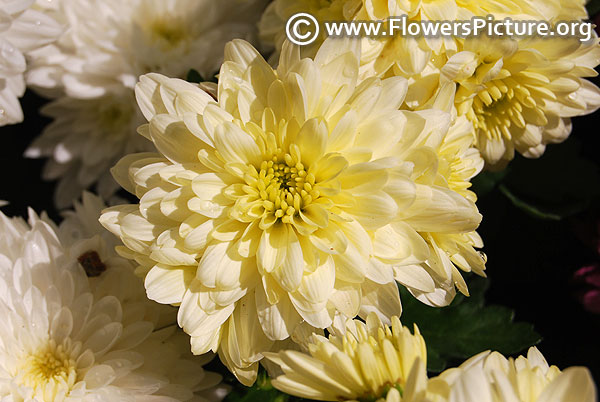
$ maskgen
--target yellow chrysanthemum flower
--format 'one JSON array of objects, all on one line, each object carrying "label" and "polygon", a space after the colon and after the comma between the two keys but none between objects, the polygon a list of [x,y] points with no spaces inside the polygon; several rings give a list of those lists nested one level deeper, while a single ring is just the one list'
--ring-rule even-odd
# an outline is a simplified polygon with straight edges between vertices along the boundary
[{"label": "yellow chrysanthemum flower", "polygon": [[[449,37],[412,37],[397,35],[392,37],[376,38],[364,38],[362,42],[364,54],[362,61],[362,76],[372,76],[397,75],[409,78],[422,73],[435,57],[443,57],[446,52],[454,52],[457,48],[457,38]],[[491,14],[515,17],[523,14],[523,5],[527,2],[519,2],[512,0],[505,0],[495,1],[491,0],[473,1],[448,0],[438,1],[400,0],[391,1],[383,0],[363,0],[363,6],[355,16],[355,20],[363,20],[376,21],[406,15],[409,22],[469,20],[474,16],[484,16]]]},{"label": "yellow chrysanthemum flower", "polygon": [[484,166],[484,162],[479,151],[473,147],[472,138],[472,125],[465,116],[458,116],[450,128],[449,132],[437,150],[439,163],[438,168],[439,176],[436,180],[436,182],[442,183],[471,201],[476,202],[477,198],[476,194],[469,189],[471,186],[471,179],[481,172]]},{"label": "yellow chrysanthemum flower", "polygon": [[[466,21],[475,16],[484,17],[491,14],[498,20],[509,18],[516,20],[545,20],[553,22],[564,20],[574,20],[588,18],[582,1],[554,0],[484,0],[472,1],[454,0],[432,1],[408,0],[363,0],[363,7],[355,14],[354,19],[375,21],[406,15],[409,21]],[[454,54],[463,42],[461,38],[447,37],[425,37],[413,38],[397,35],[397,36],[363,40],[363,76],[392,74],[409,77],[422,73],[433,58]]]},{"label": "yellow chrysanthemum flower", "polygon": [[596,38],[592,43],[582,43],[575,39],[548,40],[542,39],[503,40],[486,37],[466,40],[457,53],[452,55],[441,69],[440,82],[451,80],[458,83],[455,103],[459,114],[464,115],[473,123],[477,146],[489,165],[502,164],[512,160],[515,150],[527,157],[538,157],[544,152],[546,144],[564,141],[571,131],[570,117],[591,113],[600,106],[600,90],[590,82],[581,78],[597,75],[593,69],[600,61],[600,47]]},{"label": "yellow chrysanthemum flower", "polygon": [[194,84],[153,74],[143,76],[137,87],[138,102],[150,124],[140,127],[140,132],[152,140],[160,153],[126,156],[113,171],[118,182],[141,199],[139,204],[110,208],[101,218],[102,223],[123,240],[122,254],[138,261],[149,297],[159,302],[179,305],[179,323],[192,338],[192,350],[197,354],[218,350],[223,360],[245,385],[254,382],[258,360],[278,341],[289,338],[301,322],[320,329],[330,326],[336,312],[348,317],[376,312],[385,321],[402,310],[395,279],[418,292],[451,292],[429,271],[417,266],[429,258],[429,246],[420,233],[458,235],[475,231],[481,218],[474,203],[449,187],[421,179],[425,172],[437,169],[436,151],[447,134],[451,115],[441,111],[413,112],[399,110],[406,90],[406,81],[399,77],[382,80],[374,77],[357,86],[360,51],[357,41],[326,40],[314,59],[300,59],[298,47],[284,46],[278,69],[274,71],[252,46],[243,41],[230,42],[220,74],[216,100]]},{"label": "yellow chrysanthemum flower", "polygon": [[439,376],[430,380],[428,384],[428,402],[499,402],[503,401],[526,402],[596,402],[596,389],[589,370],[583,367],[571,367],[561,372],[556,366],[549,366],[542,354],[533,346],[528,352],[527,357],[519,356],[516,360],[512,358],[507,359],[498,352],[484,352],[473,357],[463,363],[460,367],[448,369]]},{"label": "yellow chrysanthemum flower", "polygon": [[[429,107],[431,101],[448,81],[457,83],[456,104],[459,114],[467,116],[474,126],[473,136],[488,165],[502,167],[514,157],[515,150],[527,157],[539,157],[544,151],[547,144],[561,142],[569,135],[571,128],[570,118],[594,112],[600,105],[600,90],[584,78],[597,75],[593,68],[600,63],[600,47],[596,38],[583,43],[577,38],[523,38],[512,40],[485,37],[465,39],[449,37],[420,37],[414,38],[398,35],[393,37],[362,38],[361,79],[374,76],[402,76],[410,80],[404,107],[415,110]],[[363,0],[361,6],[350,1],[341,15],[332,12],[328,2],[311,3],[310,7],[287,0],[276,0],[263,16],[263,38],[268,42],[275,31],[284,32],[285,20],[298,11],[312,12],[319,16],[319,20],[351,20],[376,21],[406,14],[411,21],[436,20],[467,20],[475,16],[484,17],[491,13],[498,20],[509,17],[515,20],[545,20],[550,22],[582,20],[588,18],[583,1],[553,0],[549,1],[533,0],[469,1]],[[308,54],[318,48],[318,41],[309,47]]]},{"label": "yellow chrysanthemum flower", "polygon": [[[542,10],[544,15],[551,15],[561,9],[557,4],[567,0],[553,0],[540,9],[532,1],[502,0],[487,0],[473,1],[451,0],[435,1],[403,0],[275,0],[266,9],[259,24],[260,39],[266,44],[275,47],[277,53],[281,48],[285,38],[285,24],[290,17],[297,13],[303,12],[311,14],[321,23],[329,21],[382,21],[392,17],[406,16],[410,21],[433,20],[467,20],[474,16],[497,15],[499,19],[508,16],[515,18],[525,16],[542,18]],[[433,53],[438,54],[444,51],[457,49],[453,38],[442,39],[428,38],[410,39],[406,37],[394,37],[371,39],[363,39],[362,44],[363,50],[361,62],[364,70],[363,77],[382,75],[393,69],[397,70],[396,75],[413,75],[421,72],[428,62]],[[320,35],[316,42],[303,49],[304,55],[313,56],[326,36],[322,29]],[[580,8],[572,4],[568,8],[574,16]]]},{"label": "yellow chrysanthemum flower", "polygon": [[281,391],[304,398],[326,401],[378,401],[397,402],[422,401],[426,394],[427,377],[426,372],[426,348],[424,340],[415,325],[413,336],[408,328],[402,326],[398,318],[393,315],[391,328],[382,324],[376,314],[370,314],[365,323],[357,320],[348,320],[339,333],[326,338],[320,335],[313,334],[307,346],[310,355],[294,350],[285,350],[278,353],[268,353],[267,358],[280,367],[284,374],[272,380],[272,384]]},{"label": "yellow chrysanthemum flower", "polygon": [[[448,81],[458,83],[455,102],[459,114],[467,116],[474,126],[475,147],[479,148],[487,163],[501,167],[513,158],[515,149],[526,157],[538,157],[544,152],[546,144],[564,141],[571,131],[570,117],[591,113],[600,106],[600,90],[582,77],[596,76],[593,68],[600,63],[600,47],[596,38],[583,43],[576,38],[550,40],[546,38],[524,38],[516,40],[483,37],[466,39],[450,38],[409,38],[398,36],[385,39],[363,39],[363,54],[361,76],[380,76],[399,75],[409,79],[409,90],[405,105],[412,109],[424,108]],[[582,2],[549,1],[457,2],[453,0],[441,2],[399,2],[393,9],[390,2],[366,0],[365,5],[355,18],[366,20],[384,19],[394,15],[407,14],[410,18],[420,20],[465,20],[475,16],[494,15],[496,19],[505,18],[556,21],[565,19],[574,20],[588,18]]]},{"label": "yellow chrysanthemum flower", "polygon": [[[459,291],[468,296],[468,288],[459,270],[476,273],[477,275],[484,276],[486,256],[476,250],[483,247],[483,242],[476,231],[468,233],[420,233],[430,248],[429,258],[419,266],[431,275],[430,289],[426,291],[422,283],[420,288],[415,285],[409,288],[412,294],[426,304],[437,306],[447,305],[453,298],[455,294],[455,285]],[[472,147],[472,124],[463,116],[459,116],[455,120],[443,141],[435,150],[436,154],[427,156],[433,159],[437,159],[436,168],[425,171],[415,179],[418,183],[435,185],[448,188],[460,194],[474,203],[478,197],[468,189],[471,185],[470,180],[482,170],[484,162],[478,150]],[[407,267],[397,274],[406,276]],[[424,152],[422,157],[427,157]]]},{"label": "yellow chrysanthemum flower", "polygon": [[435,378],[427,379],[426,370],[426,345],[415,325],[414,336],[406,327],[402,327],[397,317],[392,317],[392,328],[382,325],[377,316],[373,314],[367,318],[366,324],[357,320],[347,320],[345,329],[339,330],[333,328],[334,334],[328,338],[315,334],[311,335],[306,345],[307,353],[294,350],[285,350],[265,355],[277,367],[270,370],[276,378],[271,381],[277,389],[298,397],[327,401],[434,402],[596,402],[596,390],[589,370],[583,367],[571,367],[562,372],[555,366],[549,366],[536,347],[530,348],[526,358],[522,356],[507,359],[498,352],[483,352],[467,360],[460,367],[448,369]]}]

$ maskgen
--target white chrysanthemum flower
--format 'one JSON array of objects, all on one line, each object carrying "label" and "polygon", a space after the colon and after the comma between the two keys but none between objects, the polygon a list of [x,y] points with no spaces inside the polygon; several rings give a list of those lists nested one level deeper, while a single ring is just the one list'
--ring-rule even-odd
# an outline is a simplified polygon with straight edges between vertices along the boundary
[{"label": "white chrysanthemum flower", "polygon": [[258,362],[276,341],[287,339],[302,320],[319,329],[328,327],[337,311],[349,317],[374,311],[384,319],[400,312],[400,302],[394,276],[410,287],[432,282],[428,270],[413,266],[427,260],[430,249],[418,232],[459,234],[474,231],[481,218],[473,202],[446,187],[414,181],[436,163],[435,150],[448,132],[449,113],[399,111],[407,85],[403,78],[371,79],[357,87],[359,52],[357,41],[326,40],[314,59],[300,59],[298,47],[287,45],[275,72],[246,41],[234,41],[226,47],[226,60],[220,71],[217,101],[193,84],[155,74],[143,76],[136,91],[140,107],[150,123],[139,130],[152,140],[161,154],[130,155],[114,168],[115,177],[126,189],[140,198],[140,204],[114,207],[102,215],[101,222],[125,243],[119,251],[140,264],[149,297],[162,303],[179,304],[179,323],[192,338],[192,349],[196,354],[219,349],[221,358],[245,385],[254,382]]},{"label": "white chrysanthemum flower", "polygon": [[527,357],[519,356],[516,360],[512,358],[507,359],[497,352],[484,352],[469,359],[459,367],[448,369],[439,376],[430,380],[428,386],[428,397],[431,402],[502,402],[506,401],[525,402],[596,402],[596,389],[589,370],[583,367],[571,367],[561,372],[556,366],[549,366],[542,354],[533,346],[528,352]]},{"label": "white chrysanthemum flower", "polygon": [[25,90],[24,74],[26,69],[26,63],[25,54],[49,43],[56,39],[62,30],[52,18],[29,8],[35,0],[24,0],[16,1],[2,0],[0,4],[0,126],[17,123],[23,121],[23,113],[18,98],[24,94]]},{"label": "white chrysanthemum flower", "polygon": [[114,249],[119,243],[112,234],[104,229],[98,220],[102,210],[107,207],[100,197],[86,191],[81,194],[81,202],[75,201],[72,210],[68,210],[61,212],[63,219],[57,229],[57,232],[62,244],[67,247],[70,247],[82,240],[89,239],[96,236],[100,236],[109,249]]},{"label": "white chrysanthemum flower", "polygon": [[157,72],[183,78],[193,67],[208,79],[221,65],[224,44],[234,38],[252,38],[256,21],[262,10],[263,0],[242,1],[238,0],[227,0],[218,2],[202,0],[136,0],[125,2],[117,0],[92,0],[83,2],[59,1],[55,11],[69,28],[56,44],[37,53],[28,76],[28,83],[41,88],[64,87],[67,94],[77,98],[92,98],[104,95],[117,83],[132,89],[140,75],[150,72]]},{"label": "white chrysanthemum flower", "polygon": [[55,120],[28,149],[26,156],[36,158],[49,157],[44,173],[45,179],[60,179],[55,196],[56,205],[60,208],[68,207],[83,190],[94,184],[103,198],[108,199],[118,188],[108,171],[121,157],[129,153],[153,150],[152,144],[136,134],[135,129],[144,122],[135,102],[133,88],[139,76],[149,72],[161,72],[174,77],[185,78],[190,69],[195,69],[208,79],[220,68],[224,44],[235,37],[253,39],[256,22],[263,7],[264,0],[226,0],[218,2],[210,0],[91,0],[87,1],[57,1],[37,6],[46,8],[46,12],[59,20],[68,28],[57,43],[34,52],[32,65],[28,74],[28,83],[45,95],[58,99],[45,108],[44,112]]},{"label": "white chrysanthemum flower", "polygon": [[267,359],[278,365],[284,373],[272,379],[272,384],[278,389],[289,394],[303,398],[327,401],[345,401],[412,402],[425,401],[427,381],[426,366],[426,348],[424,340],[415,325],[413,335],[408,328],[403,327],[396,315],[391,318],[391,327],[383,325],[377,316],[372,313],[367,317],[366,324],[358,320],[348,320],[343,328],[327,338],[313,333],[307,345],[308,353],[292,350],[287,350],[266,354]]},{"label": "white chrysanthemum flower", "polygon": [[36,158],[45,157],[49,158],[43,172],[43,178],[47,180],[60,180],[55,195],[55,203],[58,208],[67,207],[80,195],[82,191],[95,183],[98,193],[107,200],[120,188],[110,175],[109,170],[122,156],[132,152],[149,151],[154,148],[151,142],[136,133],[136,129],[144,120],[136,105],[133,90],[116,86],[114,91],[100,97],[91,99],[78,99],[66,96],[52,102],[42,108],[41,113],[55,120],[44,129],[40,137],[34,140],[25,153],[25,157]]},{"label": "white chrysanthemum flower", "polygon": [[106,206],[99,196],[84,191],[81,202],[74,202],[74,210],[67,210],[62,213],[64,219],[56,229],[57,235],[67,254],[73,259],[78,261],[88,276],[90,285],[96,297],[101,297],[109,294],[129,303],[143,303],[148,313],[154,317],[151,321],[159,328],[176,322],[176,310],[169,306],[162,305],[151,301],[146,297],[145,290],[141,281],[134,273],[135,265],[130,261],[118,256],[115,251],[118,242],[111,233],[105,230],[98,221],[102,211]]},{"label": "white chrysanthemum flower", "polygon": [[[3,324],[0,330],[0,399],[8,402],[29,401],[48,402],[105,400],[116,401],[151,400],[168,402],[181,401],[207,401],[200,390],[213,401],[223,396],[217,385],[221,379],[218,375],[203,371],[202,366],[210,357],[195,359],[189,354],[185,335],[176,332],[176,326],[157,327],[161,307],[144,298],[142,285],[132,273],[121,269],[128,262],[117,257],[101,260],[95,249],[86,249],[78,261],[70,255],[76,251],[76,246],[65,250],[49,225],[32,214],[28,224],[20,219],[10,219],[0,213],[0,314]],[[89,282],[86,272],[95,277],[96,282]],[[141,291],[142,297],[134,296]]]}]

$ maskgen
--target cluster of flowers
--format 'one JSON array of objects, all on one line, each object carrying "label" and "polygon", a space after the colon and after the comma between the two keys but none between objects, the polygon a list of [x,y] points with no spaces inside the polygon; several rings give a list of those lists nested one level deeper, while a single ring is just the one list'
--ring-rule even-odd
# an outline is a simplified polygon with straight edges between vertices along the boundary
[{"label": "cluster of flowers", "polygon": [[221,375],[203,370],[202,365],[211,360],[212,355],[193,356],[188,347],[187,337],[177,329],[175,308],[155,303],[146,297],[143,285],[134,274],[132,263],[118,256],[114,251],[115,240],[97,223],[100,212],[105,205],[96,197],[86,192],[74,211],[67,211],[61,224],[57,226],[44,215],[40,217],[31,211],[27,222],[20,218],[9,218],[0,212],[0,314],[2,325],[0,329],[0,400],[8,402],[113,401],[119,402],[140,401],[172,402],[176,401],[219,402],[228,392],[227,386],[220,385]]},{"label": "cluster of flowers", "polygon": [[426,352],[425,343],[416,326],[412,335],[408,328],[402,326],[397,317],[392,317],[392,327],[383,325],[375,314],[369,314],[365,323],[357,320],[349,320],[343,325],[333,328],[333,334],[326,338],[315,333],[302,347],[309,352],[290,350],[265,355],[275,367],[278,376],[273,382],[276,387],[292,394],[312,399],[329,401],[426,402],[538,402],[561,401],[595,402],[596,393],[592,379],[587,369],[580,367],[571,367],[562,372],[555,366],[549,366],[536,347],[530,348],[527,355],[508,359],[496,352],[483,352],[467,360],[460,367],[448,369],[436,377],[428,379],[426,371]]},{"label": "cluster of flowers", "polygon": [[[200,368],[212,350],[244,386],[254,384],[260,362],[268,368],[275,386],[291,394],[320,400],[459,401],[594,401],[596,389],[586,368],[550,368],[535,348],[524,358],[507,360],[497,353],[485,353],[428,380],[424,339],[401,326],[400,284],[424,304],[447,306],[458,291],[469,296],[461,271],[486,276],[482,241],[476,231],[481,219],[469,181],[485,167],[501,168],[513,158],[515,150],[527,157],[541,156],[547,144],[564,140],[571,133],[570,117],[592,112],[600,106],[600,90],[582,77],[593,76],[600,61],[599,40],[452,38],[326,39],[302,49],[284,39],[285,19],[299,11],[309,12],[323,20],[378,20],[405,13],[412,19],[448,20],[488,14],[553,21],[588,18],[582,1],[493,0],[424,2],[409,0],[275,0],[268,6],[259,0],[88,0],[0,0],[0,125],[23,119],[18,100],[26,85],[53,99],[42,111],[54,120],[26,151],[28,157],[49,157],[44,176],[59,181],[55,201],[58,207],[68,207],[84,188],[94,185],[103,199],[111,199],[120,186],[139,199],[139,203],[104,208],[100,199],[87,193],[59,226],[32,213],[28,221],[0,217],[0,318],[0,397],[4,401],[154,401],[219,400],[226,392],[218,376]],[[192,68],[208,79],[218,69],[218,83],[184,81]],[[275,48],[268,62],[252,43]]]}]

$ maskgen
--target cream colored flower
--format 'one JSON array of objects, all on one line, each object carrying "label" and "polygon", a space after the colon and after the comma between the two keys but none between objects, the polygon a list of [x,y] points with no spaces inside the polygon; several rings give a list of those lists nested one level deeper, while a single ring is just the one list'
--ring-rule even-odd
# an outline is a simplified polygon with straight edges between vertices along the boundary
[{"label": "cream colored flower", "polygon": [[23,121],[23,113],[18,98],[24,94],[25,90],[24,74],[26,69],[26,54],[55,40],[61,32],[60,26],[51,18],[30,8],[35,0],[26,0],[14,1],[2,0],[0,4],[0,126],[17,123]]},{"label": "cream colored flower", "polygon": [[[429,258],[419,266],[430,274],[432,280],[428,284],[422,283],[408,287],[412,294],[424,303],[435,306],[445,306],[454,298],[456,285],[459,291],[468,296],[469,292],[466,284],[459,270],[476,273],[477,275],[484,276],[486,256],[476,250],[483,247],[483,242],[476,231],[468,233],[420,233],[430,248]],[[454,190],[473,203],[477,200],[476,194],[468,189],[471,185],[470,180],[482,170],[484,162],[478,150],[473,148],[472,125],[464,116],[459,116],[455,120],[444,140],[435,150],[437,157],[436,169],[430,169],[424,172],[415,180],[419,183],[426,184],[432,184]],[[422,157],[434,158],[433,155],[422,154]],[[402,275],[399,269],[396,275]]]},{"label": "cream colored flower", "polygon": [[69,207],[83,190],[95,184],[97,191],[103,198],[108,199],[116,192],[119,187],[110,174],[109,170],[123,155],[134,152],[150,151],[154,148],[151,142],[136,134],[136,129],[143,121],[143,117],[137,108],[132,89],[117,87],[110,93],[94,99],[79,99],[66,96],[53,101],[42,108],[41,113],[54,119],[30,145],[25,153],[26,157],[34,158],[49,157],[43,172],[43,178],[47,180],[59,180],[55,195],[55,205],[59,208]]},{"label": "cream colored flower", "polygon": [[[474,127],[475,144],[489,165],[501,167],[513,158],[515,150],[527,157],[540,157],[548,143],[562,142],[571,132],[570,118],[595,111],[600,105],[600,90],[584,78],[597,75],[593,69],[600,63],[600,47],[596,38],[583,43],[577,38],[564,39],[530,38],[506,40],[484,36],[462,40],[453,38],[439,39],[420,38],[414,39],[399,36],[385,40],[363,39],[363,52],[372,58],[362,58],[362,75],[398,75],[410,78],[406,104],[411,109],[424,108],[448,81],[458,83],[455,102],[459,115],[466,115]],[[552,1],[496,2],[470,2],[464,3],[406,2],[406,6],[400,7],[400,13],[406,12],[411,18],[432,20],[467,19],[473,15],[484,16],[491,13],[498,19],[505,18],[556,21],[587,18],[583,2]],[[393,12],[380,1],[366,1],[363,10],[367,15],[358,15],[356,19],[374,19],[385,18],[398,12],[397,7]],[[414,10],[406,8],[410,3]]]},{"label": "cream colored flower", "polygon": [[140,204],[110,208],[101,218],[101,223],[124,241],[118,252],[135,260],[144,274],[148,297],[160,302],[179,305],[179,324],[191,335],[194,354],[218,349],[222,359],[244,384],[253,383],[262,353],[271,349],[276,341],[287,339],[302,320],[319,329],[330,326],[336,311],[350,317],[375,311],[382,319],[401,312],[395,276],[410,287],[432,282],[428,270],[413,267],[429,258],[429,247],[418,232],[458,234],[474,231],[481,218],[474,204],[449,188],[413,180],[437,162],[434,149],[444,140],[450,120],[449,113],[399,111],[407,83],[402,78],[370,79],[357,87],[359,51],[357,41],[327,40],[314,59],[300,59],[298,47],[286,46],[275,72],[247,42],[235,41],[226,46],[226,60],[220,71],[217,101],[193,84],[153,74],[143,76],[137,88],[138,102],[150,124],[140,127],[140,132],[152,140],[161,154],[130,155],[114,168],[115,177],[126,189],[140,198]]},{"label": "cream colored flower", "polygon": [[[595,111],[600,105],[600,93],[597,87],[583,78],[597,75],[593,69],[600,63],[600,49],[597,38],[583,44],[576,38],[565,39],[531,38],[508,40],[484,37],[467,39],[453,38],[410,38],[398,35],[392,38],[362,38],[361,80],[372,76],[402,76],[410,80],[405,106],[411,109],[425,109],[441,88],[449,81],[457,83],[456,104],[459,114],[467,116],[474,126],[475,146],[479,148],[489,166],[502,167],[514,157],[515,150],[527,157],[539,157],[544,151],[547,144],[561,142],[569,135],[571,128],[570,118]],[[299,3],[288,0],[276,0],[263,17],[262,38],[269,38],[278,29],[283,33],[285,20],[295,12],[304,11],[325,15],[324,20],[384,20],[390,17],[406,14],[411,21],[436,20],[467,20],[474,16],[494,15],[498,19],[509,17],[515,20],[573,21],[587,19],[584,2],[559,0],[497,1],[409,1],[364,0],[362,6],[354,5],[341,16],[332,13],[328,2]],[[317,43],[309,49],[318,48]]]},{"label": "cream colored flower", "polygon": [[593,69],[600,61],[600,47],[596,38],[591,43],[582,43],[575,39],[548,40],[540,39],[505,40],[485,38],[466,39],[459,52],[451,56],[442,68],[440,81],[452,80],[458,83],[455,102],[459,114],[466,116],[474,124],[476,144],[489,165],[503,165],[513,158],[515,150],[527,157],[539,157],[544,151],[547,144],[560,142],[567,138],[571,130],[570,118],[595,111],[600,105],[600,90],[590,82],[581,78],[597,75]]},{"label": "cream colored flower", "polygon": [[[62,211],[63,221],[56,228],[57,236],[65,249],[65,253],[78,262],[87,274],[90,287],[97,298],[109,295],[113,296],[126,303],[138,303],[145,306],[146,312],[145,319],[154,323],[155,327],[160,328],[174,324],[176,320],[176,309],[150,301],[146,296],[145,289],[141,280],[134,274],[135,266],[132,262],[117,255],[115,251],[118,242],[113,235],[102,227],[98,220],[102,211],[106,206],[100,197],[88,192],[83,192],[81,202],[75,201],[73,210]],[[46,219],[49,224],[54,224]]]},{"label": "cream colored flower", "polygon": [[428,384],[428,398],[433,402],[498,402],[503,401],[526,402],[596,402],[596,389],[592,378],[588,369],[583,367],[571,367],[561,372],[556,366],[549,366],[544,358],[537,348],[533,347],[528,350],[527,358],[520,356],[516,359],[511,358],[507,359],[497,352],[484,352],[473,357],[457,368],[448,369],[439,376],[430,380]]},{"label": "cream colored flower", "polygon": [[88,239],[99,236],[106,245],[108,249],[114,249],[119,243],[112,234],[104,229],[98,220],[102,211],[106,206],[102,199],[98,196],[86,191],[81,194],[81,201],[75,201],[72,210],[68,210],[61,212],[63,219],[57,229],[57,233],[63,245],[70,247],[82,240]]},{"label": "cream colored flower", "polygon": [[118,188],[108,171],[120,158],[129,153],[153,150],[152,144],[136,134],[135,128],[144,122],[135,102],[133,88],[139,76],[149,72],[159,72],[184,79],[191,68],[196,69],[209,80],[222,64],[223,47],[227,41],[239,37],[251,40],[255,35],[255,24],[264,6],[264,0],[225,0],[217,2],[210,0],[136,0],[40,1],[39,7],[62,22],[67,28],[57,43],[31,53],[32,63],[27,75],[28,84],[43,94],[57,99],[45,108],[45,113],[55,120],[30,147],[25,155],[34,158],[49,157],[43,176],[49,180],[60,179],[55,196],[57,208],[67,208],[84,190],[94,185],[103,198],[109,199]]},{"label": "cream colored flower", "polygon": [[[259,24],[259,34],[262,41],[279,51],[285,38],[285,24],[290,17],[299,12],[305,12],[315,16],[320,23],[332,21],[383,21],[391,17],[407,16],[410,21],[435,21],[468,20],[474,16],[496,15],[499,19],[510,17],[517,19],[525,17],[542,19],[539,6],[532,1],[500,0],[461,1],[457,0],[426,1],[414,0],[296,0],[275,0],[266,9]],[[362,39],[362,78],[375,75],[382,76],[391,71],[394,75],[410,76],[420,73],[434,54],[440,54],[457,48],[454,38],[426,38],[412,39],[405,37],[398,36],[388,38]],[[326,36],[322,29],[320,37],[315,43],[303,49],[306,55],[313,56]],[[560,9],[557,3],[561,0],[553,0],[541,9],[548,15]],[[573,15],[579,15],[578,10],[582,7],[570,6]]]},{"label": "cream colored flower", "polygon": [[[360,20],[382,20],[407,14],[408,22],[433,21],[466,21],[475,16],[484,17],[491,14],[498,20],[509,18],[516,20],[545,20],[554,22],[564,19],[574,20],[588,17],[581,1],[570,2],[565,0],[488,0],[470,1],[452,0],[430,1],[408,0],[363,0],[363,6],[353,19]],[[457,51],[463,40],[455,37],[426,37],[412,38],[400,35],[391,37],[363,40],[363,76],[392,74],[408,77],[423,73],[432,59],[448,57]]]},{"label": "cream colored flower", "polygon": [[342,330],[326,338],[320,335],[313,334],[307,346],[309,354],[293,350],[286,350],[267,354],[267,359],[278,365],[284,373],[271,381],[278,390],[303,398],[327,401],[423,401],[426,394],[427,375],[426,370],[426,348],[424,340],[415,325],[413,335],[408,328],[403,327],[396,315],[391,318],[391,327],[382,324],[376,314],[371,314],[367,317],[366,324],[358,320],[348,320]]},{"label": "cream colored flower", "polygon": [[[595,111],[600,105],[600,90],[584,78],[597,75],[593,68],[600,63],[600,49],[597,38],[583,43],[576,38],[551,40],[546,38],[526,38],[515,40],[506,40],[484,36],[478,38],[452,39],[405,38],[400,36],[392,39],[382,40],[363,39],[363,50],[371,59],[363,57],[362,75],[398,75],[410,78],[406,104],[411,109],[424,108],[449,81],[458,83],[455,102],[459,114],[467,116],[474,126],[475,145],[480,151],[489,165],[502,167],[513,158],[515,150],[527,157],[540,157],[548,143],[562,142],[571,132],[570,118]],[[513,3],[507,0],[502,8],[498,2],[471,2],[452,5],[454,0],[441,3],[419,2],[413,11],[402,7],[401,13],[407,12],[412,18],[437,20],[448,19],[464,19],[469,15],[485,16],[491,12],[498,19],[509,16],[515,19],[543,19],[554,22],[564,19],[575,20],[587,17],[582,2],[573,2],[568,6],[562,1],[539,2],[535,1]],[[356,19],[376,19],[394,15],[396,9],[389,15],[390,7],[374,1],[365,3],[365,15],[358,15]]]},{"label": "cream colored flower", "polygon": [[104,95],[115,85],[119,84],[132,89],[139,75],[150,72],[157,72],[183,78],[192,67],[208,79],[221,65],[223,47],[227,41],[239,37],[251,39],[254,29],[254,23],[262,9],[260,0],[245,1],[237,0],[226,0],[218,3],[204,0],[137,0],[125,2],[117,0],[93,0],[84,2],[60,1],[53,12],[58,14],[69,28],[55,45],[34,54],[33,64],[28,77],[28,83],[41,88],[64,87],[67,94],[77,98],[92,98]]},{"label": "cream colored flower", "polygon": [[450,128],[448,134],[438,148],[437,151],[439,161],[438,170],[438,175],[436,182],[449,188],[457,192],[472,202],[476,202],[477,198],[476,194],[469,189],[471,186],[471,179],[481,172],[484,166],[484,162],[479,151],[473,146],[472,125],[465,116],[457,116],[454,122]]},{"label": "cream colored flower", "polygon": [[0,213],[0,316],[3,324],[0,330],[0,400],[8,402],[38,401],[44,402],[107,400],[125,402],[134,400],[177,401],[198,401],[217,400],[223,397],[223,387],[215,387],[220,381],[220,375],[203,371],[202,366],[211,356],[195,358],[189,353],[185,336],[173,325],[162,326],[160,311],[164,308],[144,298],[142,285],[132,273],[128,262],[115,256],[107,259],[97,245],[97,238],[89,241],[78,259],[72,258],[77,252],[77,245],[65,249],[50,226],[32,213],[28,223],[18,218],[11,219]]}]

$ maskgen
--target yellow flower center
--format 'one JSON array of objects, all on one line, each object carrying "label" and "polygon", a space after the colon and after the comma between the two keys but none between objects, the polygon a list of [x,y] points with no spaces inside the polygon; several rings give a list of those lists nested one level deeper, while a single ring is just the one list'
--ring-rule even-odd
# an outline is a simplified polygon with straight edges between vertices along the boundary
[{"label": "yellow flower center", "polygon": [[185,26],[179,19],[173,18],[162,18],[154,21],[150,26],[150,33],[155,39],[164,41],[172,47],[175,47],[187,37]]},{"label": "yellow flower center", "polygon": [[258,171],[251,166],[250,172],[253,180],[250,180],[251,189],[249,193],[256,195],[256,200],[264,210],[266,214],[273,214],[275,218],[285,223],[291,223],[292,217],[320,196],[319,191],[315,189],[315,177],[313,173],[308,173],[301,161],[299,148],[295,144],[291,144],[289,153],[285,153],[280,149],[271,157],[266,159],[262,162]]},{"label": "yellow flower center", "polygon": [[478,133],[484,133],[489,139],[499,139],[504,138],[510,140],[512,136],[510,130],[513,125],[519,128],[524,128],[531,118],[538,118],[541,112],[534,97],[529,89],[512,78],[493,80],[487,83],[485,88],[474,97],[471,110],[467,113],[467,117],[472,121]]},{"label": "yellow flower center", "polygon": [[98,110],[99,121],[99,125],[104,129],[103,133],[118,134],[122,133],[122,128],[128,125],[134,112],[133,108],[127,103],[115,97],[111,97],[106,106],[102,107]]},{"label": "yellow flower center", "polygon": [[50,385],[52,389],[50,393],[55,394],[58,390],[57,385],[65,386],[69,388],[74,385],[77,377],[75,361],[71,357],[67,350],[61,345],[57,345],[52,339],[47,345],[36,352],[24,358],[18,370],[20,383],[35,390]]},{"label": "yellow flower center", "polygon": [[282,150],[280,146],[275,145],[267,149],[259,166],[251,164],[247,165],[243,173],[244,183],[237,185],[239,190],[226,191],[236,203],[230,213],[231,217],[242,222],[249,222],[260,220],[263,229],[277,222],[294,224],[294,217],[299,216],[301,211],[321,197],[315,175],[311,169],[302,163],[299,147],[295,144],[291,144],[286,152]]}]

